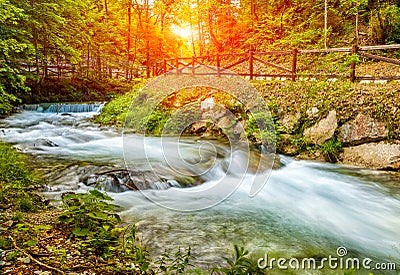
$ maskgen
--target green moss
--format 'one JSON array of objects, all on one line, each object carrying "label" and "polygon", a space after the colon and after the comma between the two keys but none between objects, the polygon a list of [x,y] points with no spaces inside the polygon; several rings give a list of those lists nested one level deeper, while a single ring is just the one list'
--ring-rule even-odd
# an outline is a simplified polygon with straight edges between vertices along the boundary
[{"label": "green moss", "polygon": [[38,178],[34,171],[30,168],[24,155],[20,154],[9,145],[8,144],[0,143],[0,204],[15,209],[26,212],[36,211],[38,207],[44,206],[40,197],[40,196],[33,192],[30,187],[39,183]]},{"label": "green moss", "polygon": [[335,137],[325,142],[317,148],[319,148],[319,149],[323,154],[326,160],[330,162],[337,162],[339,155],[342,151],[342,143]]},{"label": "green moss", "polygon": [[99,123],[103,125],[112,125],[122,127],[124,124],[127,113],[133,101],[136,97],[139,91],[143,84],[137,84],[128,92],[124,94],[120,95],[112,94],[112,99],[103,109],[100,115],[95,117],[95,122]]}]

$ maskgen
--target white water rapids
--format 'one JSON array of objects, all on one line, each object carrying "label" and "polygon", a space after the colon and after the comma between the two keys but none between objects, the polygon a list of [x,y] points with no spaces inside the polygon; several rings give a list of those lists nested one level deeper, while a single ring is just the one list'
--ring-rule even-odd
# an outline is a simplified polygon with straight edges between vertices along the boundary
[{"label": "white water rapids", "polygon": [[[147,190],[142,192],[128,191],[120,193],[108,192],[122,208],[120,214],[125,222],[136,224],[144,243],[148,245],[156,256],[166,248],[191,247],[197,263],[203,266],[217,263],[232,250],[233,244],[242,245],[259,255],[266,253],[281,257],[325,257],[336,254],[336,247],[345,246],[351,256],[366,257],[382,261],[400,260],[400,191],[399,178],[391,174],[376,171],[308,161],[298,161],[281,155],[284,166],[271,172],[268,182],[257,196],[250,198],[249,191],[254,175],[250,173],[246,174],[242,183],[232,195],[218,205],[201,211],[185,213],[160,207],[151,201],[153,197],[166,204],[172,202],[189,208],[194,204],[212,202],[212,193],[194,198],[175,187],[164,190]],[[3,141],[13,143],[22,151],[56,163],[60,160],[68,162],[80,161],[91,162],[98,166],[105,165],[122,167],[124,163],[123,154],[123,137],[118,131],[105,127],[100,127],[87,121],[94,113],[76,113],[64,114],[24,111],[0,121],[0,137]],[[219,155],[216,162],[202,176],[203,184],[187,189],[203,189],[213,185],[215,181],[227,175],[222,163],[232,155],[226,145],[216,142],[210,142]],[[160,152],[159,138],[148,138],[146,145],[150,149],[152,162],[156,165],[165,165],[165,160]],[[56,184],[59,189],[73,189],[84,190],[88,188],[70,173]],[[183,158],[197,159],[198,143],[188,138],[184,143]],[[146,156],[139,149],[133,153],[139,167]],[[44,195],[55,198],[61,193],[48,191]],[[233,151],[235,163],[240,166],[240,155]],[[141,137],[130,135],[131,139],[140,141]],[[235,178],[235,173],[230,173],[229,178]],[[172,138],[166,142],[177,142]]]}]

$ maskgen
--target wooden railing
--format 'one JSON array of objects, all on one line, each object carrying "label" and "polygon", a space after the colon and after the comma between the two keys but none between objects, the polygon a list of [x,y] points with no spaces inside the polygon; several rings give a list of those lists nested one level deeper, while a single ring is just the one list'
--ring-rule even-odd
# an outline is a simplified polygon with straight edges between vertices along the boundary
[{"label": "wooden railing", "polygon": [[[294,81],[299,78],[325,78],[330,79],[345,78],[351,81],[362,80],[400,80],[400,70],[394,70],[397,74],[391,75],[361,75],[357,73],[357,67],[362,68],[362,64],[369,60],[373,60],[389,64],[400,65],[400,60],[395,58],[390,58],[366,52],[371,51],[391,51],[400,49],[400,44],[394,45],[368,46],[358,47],[354,45],[350,48],[342,48],[320,49],[279,51],[256,52],[224,54],[208,55],[204,56],[180,57],[168,59],[155,63],[152,67],[152,76],[158,76],[163,74],[167,74],[216,75],[228,75],[235,74],[252,79],[266,79],[270,78],[289,79]],[[329,54],[334,54],[330,58],[334,59],[331,71],[329,71]],[[343,65],[341,69],[334,67],[338,64]],[[209,68],[205,71],[198,68],[203,67]],[[359,63],[356,59],[362,59]]]},{"label": "wooden railing", "polygon": [[23,61],[18,62],[18,67],[23,70],[30,73],[35,74],[41,77],[48,78],[71,78],[75,77],[102,78],[111,78],[118,79],[122,78],[129,79],[140,77],[145,78],[147,69],[145,66],[129,66],[131,67],[123,66],[119,67],[115,66],[105,66],[100,69],[94,64],[75,64],[59,62],[57,63],[50,63],[46,64],[40,63],[36,64]]},{"label": "wooden railing", "polygon": [[[239,75],[251,79],[287,79],[295,81],[299,79],[316,79],[320,78],[331,79],[348,79],[353,82],[357,80],[400,80],[400,72],[399,68],[400,62],[400,44],[392,45],[368,46],[341,48],[275,51],[220,54],[200,56],[170,58],[145,66],[128,66],[122,65],[122,67],[108,66],[99,69],[94,62],[83,62],[79,64],[72,64],[60,62],[56,64],[27,64],[21,60],[20,65],[21,69],[34,73],[45,78],[75,77],[120,78],[131,79],[137,77],[153,77],[166,74],[217,75]],[[386,69],[379,73],[372,68],[367,73],[363,71],[370,62],[375,62],[373,67],[377,64],[385,64]],[[389,53],[389,57],[383,55]]]}]

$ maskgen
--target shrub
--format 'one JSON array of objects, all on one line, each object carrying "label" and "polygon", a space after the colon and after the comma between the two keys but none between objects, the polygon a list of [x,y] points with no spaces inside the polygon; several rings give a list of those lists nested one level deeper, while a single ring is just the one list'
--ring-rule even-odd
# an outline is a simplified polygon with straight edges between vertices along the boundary
[{"label": "shrub", "polygon": [[227,262],[228,266],[227,268],[214,268],[214,271],[229,275],[250,274],[264,274],[263,270],[258,267],[257,262],[249,257],[249,251],[242,247],[235,245],[234,248],[234,253],[233,258],[225,258],[226,262]]},{"label": "shrub", "polygon": [[107,202],[113,200],[108,195],[97,190],[92,190],[87,193],[74,194],[70,194],[63,196],[62,200],[66,209],[59,217],[60,222],[61,221],[72,227],[71,235],[72,237],[81,238],[86,241],[82,244],[86,251],[92,251],[106,257],[110,256],[118,243],[118,236],[121,230],[122,229],[114,228],[117,223],[121,221],[119,216],[113,212],[118,206]]}]

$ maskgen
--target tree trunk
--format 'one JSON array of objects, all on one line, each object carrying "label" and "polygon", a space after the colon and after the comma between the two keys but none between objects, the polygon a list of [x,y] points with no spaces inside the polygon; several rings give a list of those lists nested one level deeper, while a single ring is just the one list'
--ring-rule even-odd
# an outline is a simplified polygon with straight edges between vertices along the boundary
[{"label": "tree trunk", "polygon": [[217,39],[214,33],[213,28],[213,20],[211,12],[211,10],[208,10],[208,21],[210,36],[211,40],[216,47],[218,52],[222,52],[223,50],[223,46]]},{"label": "tree trunk", "polygon": [[254,26],[254,22],[257,22],[259,19],[257,13],[257,0],[251,0],[251,10],[252,20],[253,18],[252,23],[253,28]]},{"label": "tree trunk", "polygon": [[108,7],[107,0],[104,0],[104,4],[105,12],[107,18],[105,19],[108,19]]},{"label": "tree trunk", "polygon": [[128,27],[127,44],[127,64],[125,73],[126,77],[127,79],[128,77],[130,65],[131,55],[130,57],[131,41],[131,4],[129,0],[127,13],[128,15]]},{"label": "tree trunk", "polygon": [[204,52],[204,43],[203,36],[202,19],[202,15],[201,13],[199,0],[197,0],[198,18],[198,42],[200,54],[202,56]]}]

